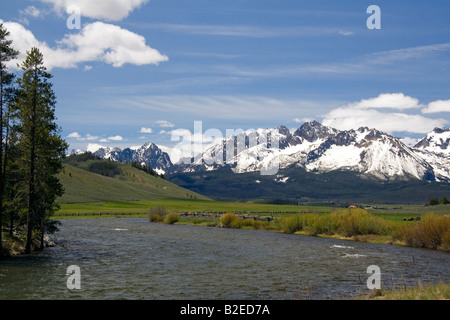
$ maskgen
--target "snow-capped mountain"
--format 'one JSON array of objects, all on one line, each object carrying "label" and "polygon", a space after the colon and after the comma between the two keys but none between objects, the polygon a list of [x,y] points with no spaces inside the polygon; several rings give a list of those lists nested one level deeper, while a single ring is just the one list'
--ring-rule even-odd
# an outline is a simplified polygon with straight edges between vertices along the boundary
[{"label": "snow-capped mountain", "polygon": [[259,171],[269,174],[276,174],[278,170],[293,166],[302,167],[308,172],[318,173],[336,171],[349,171],[376,178],[380,180],[403,179],[413,179],[433,181],[450,181],[449,137],[450,129],[436,129],[413,148],[406,146],[401,140],[383,132],[365,127],[354,130],[339,130],[322,125],[315,121],[305,123],[293,133],[283,126],[273,129],[261,129],[251,132],[246,132],[236,136],[231,136],[220,143],[212,146],[205,151],[202,155],[195,158],[192,164],[179,167],[177,172],[189,172],[210,171],[229,165],[235,173],[239,173]]},{"label": "snow-capped mountain", "polygon": [[435,128],[432,132],[428,133],[426,137],[419,141],[414,147],[414,152],[432,166],[438,179],[445,180],[450,180],[450,129]]},{"label": "snow-capped mountain", "polygon": [[[226,167],[230,168],[234,173],[246,173],[259,171],[263,175],[274,175],[277,182],[288,183],[290,177],[279,174],[280,170],[291,168],[301,168],[310,173],[323,173],[336,171],[357,173],[364,177],[371,177],[382,181],[401,180],[450,181],[450,129],[436,128],[413,147],[408,146],[400,139],[383,132],[365,127],[354,130],[339,130],[325,126],[316,121],[305,123],[295,131],[283,126],[276,128],[248,131],[227,138],[218,143],[212,145],[194,158],[175,164],[171,162],[169,155],[150,141],[142,146],[123,149],[117,148],[100,148],[93,153],[97,156],[115,161],[128,162],[135,161],[146,164],[159,173],[167,173],[172,174],[213,171]],[[73,153],[80,153],[79,149]]]},{"label": "snow-capped mountain", "polygon": [[119,148],[108,148],[110,147],[101,148],[93,153],[100,158],[129,163],[130,162],[135,161],[142,164],[143,163],[155,170],[159,174],[164,174],[167,170],[171,169],[173,165],[168,154],[162,151],[159,147],[152,143],[149,142],[140,147],[130,148],[126,148],[122,150]]}]

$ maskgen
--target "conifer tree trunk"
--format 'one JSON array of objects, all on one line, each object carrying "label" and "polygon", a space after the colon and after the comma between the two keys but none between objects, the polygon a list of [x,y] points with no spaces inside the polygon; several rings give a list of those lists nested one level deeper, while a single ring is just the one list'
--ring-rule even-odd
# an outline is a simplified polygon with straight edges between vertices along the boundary
[{"label": "conifer tree trunk", "polygon": [[18,56],[18,52],[11,47],[12,40],[6,40],[10,33],[3,26],[0,22],[0,260],[3,256],[3,240],[2,236],[3,224],[3,206],[5,178],[5,172],[3,164],[3,132],[4,128],[3,124],[3,112],[4,102],[5,86],[10,86],[12,82],[13,75],[7,72],[5,62],[9,61]]},{"label": "conifer tree trunk", "polygon": [[[35,200],[36,196],[35,191],[35,172],[36,144],[36,121],[37,87],[33,86],[32,114],[31,118],[30,143],[30,156],[28,190],[28,203],[27,226],[27,233],[25,249],[26,254],[31,252],[32,236],[34,217],[36,208],[35,207]],[[37,79],[36,71],[34,73],[33,85]]]}]

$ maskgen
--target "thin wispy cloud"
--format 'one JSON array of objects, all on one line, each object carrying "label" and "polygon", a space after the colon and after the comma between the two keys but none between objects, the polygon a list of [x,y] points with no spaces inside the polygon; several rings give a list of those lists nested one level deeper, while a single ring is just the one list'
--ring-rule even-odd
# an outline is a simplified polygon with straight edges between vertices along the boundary
[{"label": "thin wispy cloud", "polygon": [[397,49],[393,50],[382,51],[367,55],[366,58],[367,62],[374,64],[384,64],[407,60],[412,59],[422,59],[437,53],[450,51],[450,43],[443,43],[439,44],[429,45],[413,47]]},{"label": "thin wispy cloud", "polygon": [[147,27],[152,28],[161,29],[168,32],[180,33],[194,35],[216,36],[239,37],[261,38],[284,37],[308,37],[315,36],[338,35],[343,35],[348,36],[354,34],[350,31],[343,31],[339,28],[325,27],[300,26],[284,27],[270,27],[241,25],[198,25],[176,24],[148,24]]},{"label": "thin wispy cloud", "polygon": [[[132,110],[137,114],[152,112],[152,113],[161,112],[169,113],[177,116],[183,118],[188,115],[200,119],[245,120],[257,121],[263,119],[274,118],[293,119],[301,115],[311,117],[320,110],[324,110],[331,106],[337,107],[342,105],[342,101],[333,101],[329,100],[317,101],[297,99],[278,99],[261,96],[237,96],[215,95],[200,96],[200,95],[169,95],[165,96],[136,96],[131,99],[129,98],[112,97],[109,103],[111,107],[117,108],[118,111],[125,106],[127,111]],[[165,128],[169,128],[167,124]]]}]

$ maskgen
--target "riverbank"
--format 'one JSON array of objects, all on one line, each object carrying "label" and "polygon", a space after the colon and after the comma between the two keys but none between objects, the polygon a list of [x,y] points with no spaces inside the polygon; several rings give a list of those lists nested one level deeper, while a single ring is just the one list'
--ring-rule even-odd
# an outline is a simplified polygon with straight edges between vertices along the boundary
[{"label": "riverbank", "polygon": [[[137,213],[63,213],[55,218],[61,219],[72,218],[141,217],[148,217],[151,210],[161,207],[163,213],[159,219],[153,215],[152,222],[164,222],[164,215],[171,214],[170,224],[195,225],[211,227],[222,227],[238,229],[250,229],[263,230],[283,233],[304,235],[372,243],[398,245],[450,251],[450,214],[417,213],[412,212],[407,215],[395,212],[391,213],[384,212],[380,215],[371,213],[367,210],[356,208],[338,209],[334,211],[327,211],[322,208],[313,207],[301,212],[273,212],[269,214],[264,212],[231,213],[206,211],[202,212],[188,212],[171,209],[161,206],[151,208],[147,214]],[[225,216],[229,218],[227,222],[223,220]]]},{"label": "riverbank", "polygon": [[[3,256],[7,257],[10,256],[14,256],[24,254],[25,250],[26,240],[25,235],[20,235],[14,234],[12,235],[9,233],[4,232],[2,235],[3,243]],[[41,243],[40,238],[33,238],[31,247],[31,251],[38,251],[48,247],[52,247],[56,245],[54,241],[52,240],[50,236],[46,235],[43,239],[43,248],[41,247]]]},{"label": "riverbank", "polygon": [[369,293],[362,296],[357,297],[357,300],[450,300],[450,284],[438,283],[439,284],[425,286],[421,284],[415,287],[409,288],[404,288],[393,290],[380,289],[378,290],[376,289]]},{"label": "riverbank", "polygon": [[294,234],[363,242],[386,244],[450,251],[450,215],[424,214],[413,219],[388,219],[384,217],[376,216],[360,208],[347,208],[330,213],[320,214],[309,213],[278,216],[252,216],[229,213],[217,217],[205,215],[185,218],[181,217],[175,223],[180,224],[190,224],[214,227],[222,227],[238,229],[252,229],[272,231],[290,234]]}]

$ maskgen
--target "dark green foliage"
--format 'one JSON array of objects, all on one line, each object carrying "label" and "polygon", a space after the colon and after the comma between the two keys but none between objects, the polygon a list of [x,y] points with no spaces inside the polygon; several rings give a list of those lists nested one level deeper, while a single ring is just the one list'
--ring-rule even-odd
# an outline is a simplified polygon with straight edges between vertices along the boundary
[{"label": "dark green foliage", "polygon": [[[8,145],[11,108],[15,98],[15,89],[13,86],[14,75],[7,70],[5,63],[17,57],[19,53],[11,47],[12,41],[8,39],[9,33],[4,26],[0,23],[0,259],[3,255],[3,242],[2,237],[4,209],[5,187],[7,183],[6,177],[6,173],[8,157]],[[4,129],[6,129],[6,135],[4,135]],[[6,110],[6,119],[4,113]]]},{"label": "dark green foliage", "polygon": [[54,232],[57,225],[49,220],[54,212],[59,209],[56,199],[62,195],[64,190],[57,176],[62,169],[62,163],[67,147],[66,143],[59,135],[60,129],[56,123],[55,112],[56,99],[50,81],[52,75],[47,72],[43,62],[43,56],[37,48],[31,48],[21,66],[22,70],[21,76],[17,78],[17,87],[14,91],[8,110],[6,139],[2,139],[2,150],[6,150],[2,155],[4,172],[6,191],[1,198],[4,202],[5,216],[8,220],[10,235],[26,232],[25,252],[30,253],[36,241],[40,239],[40,247],[44,248],[44,233]]},{"label": "dark green foliage", "polygon": [[435,197],[431,197],[430,199],[429,197],[428,204],[431,205],[437,205],[439,204],[439,200]]},{"label": "dark green foliage", "polygon": [[440,203],[443,204],[449,204],[450,203],[448,199],[444,196],[441,201]]},{"label": "dark green foliage", "polygon": [[164,178],[164,176],[162,175],[157,174],[155,170],[154,170],[150,167],[144,164],[141,164],[136,161],[132,161],[131,164],[131,166],[149,174],[156,177],[160,177]]},{"label": "dark green foliage", "polygon": [[91,160],[101,160],[101,158],[90,152],[84,152],[86,153],[78,154],[73,154],[65,158],[63,162],[65,163],[84,162]]},{"label": "dark green foliage", "polygon": [[114,177],[114,176],[122,174],[122,171],[118,163],[110,161],[97,161],[89,164],[88,169],[88,171],[108,177]]}]

